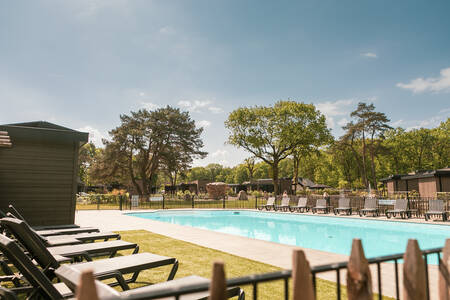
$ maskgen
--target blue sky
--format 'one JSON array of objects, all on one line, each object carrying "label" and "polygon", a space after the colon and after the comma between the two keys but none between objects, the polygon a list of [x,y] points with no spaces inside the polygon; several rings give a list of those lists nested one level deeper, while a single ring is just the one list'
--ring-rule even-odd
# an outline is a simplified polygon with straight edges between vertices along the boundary
[{"label": "blue sky", "polygon": [[240,106],[269,105],[280,99],[289,99],[313,103],[325,114],[335,136],[342,134],[340,127],[349,119],[349,114],[359,101],[372,102],[392,120],[392,125],[408,128],[436,126],[450,115],[450,1],[241,1],[188,1],[138,1],[112,0],[38,1],[1,1],[0,9],[0,124],[38,120],[45,120],[91,133],[91,138],[97,143],[113,128],[119,125],[119,115],[133,110],[171,105],[190,111],[194,119],[204,126],[205,150],[211,154],[196,165],[218,162],[227,165],[237,164],[247,156],[245,152],[224,144],[228,134],[223,124],[229,112]]}]

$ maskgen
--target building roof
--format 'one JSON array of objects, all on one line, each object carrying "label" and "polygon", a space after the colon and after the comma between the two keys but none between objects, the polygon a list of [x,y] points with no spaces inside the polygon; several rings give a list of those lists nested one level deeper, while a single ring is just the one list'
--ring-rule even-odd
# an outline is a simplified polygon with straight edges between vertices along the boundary
[{"label": "building roof", "polygon": [[380,180],[380,181],[384,182],[397,179],[406,180],[424,178],[433,177],[437,175],[450,175],[450,167],[446,167],[448,168],[444,168],[435,170],[422,170],[407,174],[401,174],[391,175],[388,177],[381,179]]},{"label": "building roof", "polygon": [[0,125],[0,131],[7,131],[11,137],[15,140],[22,140],[20,139],[43,141],[45,140],[58,142],[62,143],[71,142],[75,141],[82,145],[88,142],[88,133],[78,131],[48,122],[44,121],[32,121],[34,122],[29,122],[9,124]]},{"label": "building roof", "polygon": [[7,131],[0,131],[0,148],[8,148],[12,147],[12,144],[9,136]]}]

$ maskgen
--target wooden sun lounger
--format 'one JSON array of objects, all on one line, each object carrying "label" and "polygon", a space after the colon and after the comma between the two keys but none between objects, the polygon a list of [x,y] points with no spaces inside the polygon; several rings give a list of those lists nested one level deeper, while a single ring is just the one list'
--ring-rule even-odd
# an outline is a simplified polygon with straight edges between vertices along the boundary
[{"label": "wooden sun lounger", "polygon": [[387,210],[385,213],[386,217],[388,218],[400,216],[402,219],[409,218],[410,216],[408,209],[408,200],[406,199],[397,199],[394,206],[394,209],[390,210]]}]

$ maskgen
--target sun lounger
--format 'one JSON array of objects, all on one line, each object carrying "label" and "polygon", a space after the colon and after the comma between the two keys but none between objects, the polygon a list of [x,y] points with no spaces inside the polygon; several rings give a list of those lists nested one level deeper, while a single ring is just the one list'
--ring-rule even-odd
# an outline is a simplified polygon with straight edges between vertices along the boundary
[{"label": "sun lounger", "polygon": [[[11,213],[7,213],[7,217],[15,218],[21,220],[27,224],[44,242],[48,247],[55,246],[67,245],[71,245],[83,243],[88,242],[93,242],[99,240],[107,241],[110,239],[120,239],[120,235],[116,233],[110,232],[98,232],[98,230],[93,232],[82,232],[70,234],[74,229],[69,230],[69,234],[48,235],[46,236],[41,233],[47,234],[49,230],[37,231],[30,226],[26,221],[22,219],[17,217]],[[57,232],[61,233],[68,230],[67,229],[61,230],[60,228]],[[74,228],[78,231],[86,229],[87,228]],[[55,230],[50,230],[52,233]]]},{"label": "sun lounger", "polygon": [[[14,241],[0,234],[0,250],[24,277],[29,285],[28,293],[32,290],[36,296],[40,296],[47,299],[53,299],[57,300],[75,297],[73,291],[76,289],[81,271],[77,269],[72,265],[61,265],[55,272],[56,276],[64,282],[56,283],[52,283],[50,279],[42,272],[20,248]],[[178,289],[191,284],[202,283],[205,279],[197,276],[191,277],[187,279],[177,279],[169,282],[159,283],[149,286],[142,287],[123,292],[120,292],[101,282],[95,281],[97,292],[100,300],[106,299],[111,300],[130,299],[143,300],[164,289]],[[243,291],[237,288],[231,288],[228,292],[233,292],[233,296],[240,296],[244,297]],[[208,291],[207,294],[195,299],[206,299]],[[179,299],[188,299],[182,297]]]},{"label": "sun lounger", "polygon": [[[133,250],[133,254],[139,252],[139,247],[136,243],[131,243],[120,240],[113,241],[101,242],[96,243],[72,245],[66,246],[49,247],[49,252],[53,254],[76,259],[85,259],[91,261],[93,256],[109,255],[110,257],[114,257],[117,252],[123,250]],[[16,238],[26,249],[32,253],[30,249],[32,245],[37,243],[45,247],[41,238],[36,234],[32,230],[24,221],[13,218],[2,218],[0,222],[4,228]]]},{"label": "sun lounger", "polygon": [[375,218],[375,216],[379,216],[380,213],[378,208],[377,205],[378,200],[374,198],[368,198],[370,199],[365,199],[364,208],[359,210],[359,213],[360,217],[368,215],[370,212]]},{"label": "sun lounger", "polygon": [[313,213],[317,213],[321,211],[327,214],[329,212],[329,208],[325,199],[317,199],[316,204],[316,206],[311,208],[311,209]]},{"label": "sun lounger", "polygon": [[395,217],[399,216],[403,219],[407,218],[408,216],[408,200],[406,199],[397,199],[395,202],[394,209],[392,210],[387,210],[386,213],[385,212],[387,218]]},{"label": "sun lounger", "polygon": [[431,216],[435,216],[442,217],[442,220],[445,221],[447,220],[447,213],[444,208],[444,201],[442,200],[429,200],[429,210],[424,214],[425,216],[425,220],[427,221],[429,220]]},{"label": "sun lounger", "polygon": [[289,203],[290,201],[290,197],[286,196],[284,197],[282,197],[281,205],[275,205],[274,208],[275,211],[281,210],[282,211],[288,211],[290,207]]},{"label": "sun lounger", "polygon": [[292,212],[296,211],[301,212],[309,211],[309,207],[307,205],[307,198],[305,197],[303,197],[298,199],[298,203],[297,206],[292,206],[290,207],[290,211]]},{"label": "sun lounger", "polygon": [[269,197],[267,200],[266,204],[264,205],[262,205],[258,206],[259,211],[260,210],[264,209],[268,210],[275,209],[275,197]]},{"label": "sun lounger", "polygon": [[[127,284],[136,281],[138,275],[140,271],[167,265],[173,265],[167,280],[172,280],[174,277],[178,268],[178,261],[174,258],[161,256],[149,253],[143,253],[137,254],[138,247],[135,248],[134,255],[122,256],[106,259],[91,261],[90,255],[97,253],[104,253],[106,250],[101,248],[104,246],[112,247],[106,244],[112,242],[103,242],[70,246],[53,247],[47,248],[26,224],[19,220],[12,220],[16,223],[10,222],[6,226],[28,252],[31,257],[44,269],[49,270],[48,276],[52,279],[52,271],[60,266],[59,256],[70,258],[83,256],[88,262],[74,264],[74,268],[82,270],[87,269],[92,269],[95,275],[101,279],[115,278],[117,281],[112,284],[113,286],[120,284],[122,288],[127,289]],[[117,251],[123,249],[130,249],[129,245],[136,245],[119,240],[114,242],[128,243],[121,245],[114,245],[113,251]],[[123,275],[133,273],[132,279],[127,280],[123,279]],[[81,246],[91,246],[87,249]],[[0,221],[4,223],[7,218]]]},{"label": "sun lounger", "polygon": [[343,199],[339,199],[338,206],[337,208],[334,208],[334,214],[337,215],[341,213],[341,212],[345,212],[347,215],[351,215],[352,213],[352,208],[350,205],[350,199],[346,198],[341,198]]}]

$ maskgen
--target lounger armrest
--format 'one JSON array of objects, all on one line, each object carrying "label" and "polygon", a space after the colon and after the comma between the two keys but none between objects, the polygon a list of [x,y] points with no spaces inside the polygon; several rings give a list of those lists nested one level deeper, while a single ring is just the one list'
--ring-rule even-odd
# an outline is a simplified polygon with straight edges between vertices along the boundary
[{"label": "lounger armrest", "polygon": [[98,274],[95,274],[95,277],[100,280],[110,279],[111,278],[115,278],[118,284],[121,286],[122,290],[128,290],[130,289],[127,283],[126,284],[126,280],[121,272],[117,270],[114,271],[106,272]]}]

